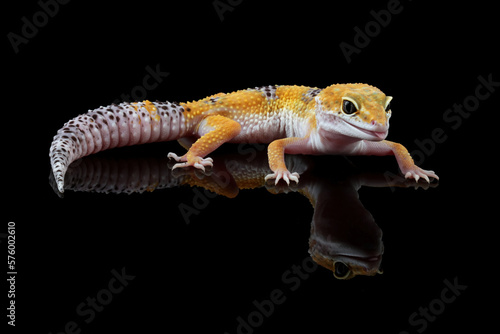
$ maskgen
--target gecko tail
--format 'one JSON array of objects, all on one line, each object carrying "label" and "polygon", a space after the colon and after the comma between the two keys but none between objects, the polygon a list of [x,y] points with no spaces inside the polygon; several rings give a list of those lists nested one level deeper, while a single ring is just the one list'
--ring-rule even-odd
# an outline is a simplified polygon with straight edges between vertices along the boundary
[{"label": "gecko tail", "polygon": [[82,157],[102,151],[117,147],[128,146],[154,142],[176,140],[186,135],[186,124],[184,116],[184,108],[177,103],[144,101],[131,103],[126,102],[98,108],[76,117],[64,124],[54,137],[49,152],[51,165],[57,189],[60,193],[64,193],[64,177],[71,163]]},{"label": "gecko tail", "polygon": [[51,158],[51,165],[53,173],[55,184],[60,194],[64,193],[64,177],[67,171],[68,167],[75,159],[72,158],[71,155],[65,152],[66,148],[60,143],[52,143],[50,156]]}]

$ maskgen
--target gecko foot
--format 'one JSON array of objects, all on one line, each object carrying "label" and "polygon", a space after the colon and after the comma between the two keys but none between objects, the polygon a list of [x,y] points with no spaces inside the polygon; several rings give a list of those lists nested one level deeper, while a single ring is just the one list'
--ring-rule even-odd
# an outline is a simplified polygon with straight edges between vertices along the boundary
[{"label": "gecko foot", "polygon": [[439,177],[432,171],[424,170],[417,166],[413,166],[413,167],[407,170],[402,171],[405,176],[406,179],[415,179],[416,182],[418,182],[420,178],[421,178],[425,179],[429,184],[430,182],[429,176],[430,177],[439,180]]},{"label": "gecko foot", "polygon": [[177,168],[182,168],[192,166],[203,171],[205,171],[205,166],[208,166],[213,167],[213,159],[210,158],[194,157],[188,161],[186,155],[184,155],[180,157],[176,155],[177,154],[171,152],[167,156],[168,158],[172,158],[179,163],[177,163],[172,167],[172,171],[173,170]]},{"label": "gecko foot", "polygon": [[283,179],[289,186],[289,181],[291,180],[296,182],[297,183],[299,182],[299,178],[300,176],[297,172],[291,173],[287,170],[276,170],[273,174],[269,174],[265,177],[265,181],[269,180],[270,179],[275,179],[275,185],[277,185],[280,179]]}]

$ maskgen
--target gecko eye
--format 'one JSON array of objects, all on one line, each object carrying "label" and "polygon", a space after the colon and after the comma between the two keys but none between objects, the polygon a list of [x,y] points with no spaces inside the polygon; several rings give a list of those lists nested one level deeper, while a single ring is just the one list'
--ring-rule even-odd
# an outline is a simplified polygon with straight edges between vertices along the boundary
[{"label": "gecko eye", "polygon": [[343,279],[347,278],[350,273],[350,270],[348,266],[341,262],[335,262],[334,267],[334,276],[338,279]]},{"label": "gecko eye", "polygon": [[345,99],[343,101],[342,109],[344,113],[349,115],[354,113],[358,110],[357,109],[355,105],[352,101]]},{"label": "gecko eye", "polygon": [[386,101],[385,112],[389,112],[391,110],[391,106],[392,98],[393,97],[389,96],[386,99]]}]

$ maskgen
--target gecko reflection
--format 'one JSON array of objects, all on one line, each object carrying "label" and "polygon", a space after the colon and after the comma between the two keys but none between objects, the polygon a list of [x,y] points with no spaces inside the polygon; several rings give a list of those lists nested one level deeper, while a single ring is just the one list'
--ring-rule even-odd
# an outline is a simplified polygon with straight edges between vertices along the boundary
[{"label": "gecko reflection", "polygon": [[[335,178],[327,177],[320,171],[314,170],[314,158],[294,154],[287,157],[287,164],[292,172],[301,173],[301,183],[292,187],[271,183],[264,180],[269,171],[266,153],[254,154],[251,159],[241,154],[224,155],[215,160],[213,168],[204,173],[194,169],[172,170],[169,166],[170,162],[168,158],[110,158],[91,156],[78,160],[70,166],[65,179],[64,189],[81,192],[114,193],[139,193],[187,185],[201,187],[217,194],[231,198],[236,197],[240,189],[250,189],[265,187],[272,193],[296,191],[307,197],[314,207],[309,244],[309,253],[315,262],[333,272],[334,276],[339,279],[348,279],[358,275],[372,276],[382,272],[380,268],[384,249],[381,230],[377,225],[373,217],[360,202],[358,192],[361,186],[378,187],[416,187],[416,182],[392,175],[389,179],[382,173],[354,173],[351,167],[342,166],[342,157],[336,157],[341,161],[333,174],[330,169],[328,175],[334,174]],[[51,172],[50,182],[56,193],[60,194]],[[422,188],[435,187],[436,183],[418,183]]]}]

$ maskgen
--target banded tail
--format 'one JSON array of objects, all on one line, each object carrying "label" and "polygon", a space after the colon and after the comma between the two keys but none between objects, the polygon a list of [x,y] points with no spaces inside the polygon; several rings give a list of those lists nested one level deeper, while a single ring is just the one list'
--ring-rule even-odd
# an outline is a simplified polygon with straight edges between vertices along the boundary
[{"label": "banded tail", "polygon": [[64,177],[69,165],[74,161],[82,157],[112,148],[179,139],[185,136],[187,131],[185,119],[183,113],[185,108],[175,103],[142,101],[144,102],[122,103],[98,108],[78,116],[64,124],[54,137],[51,145],[49,155],[54,176],[59,192],[64,193]]}]

